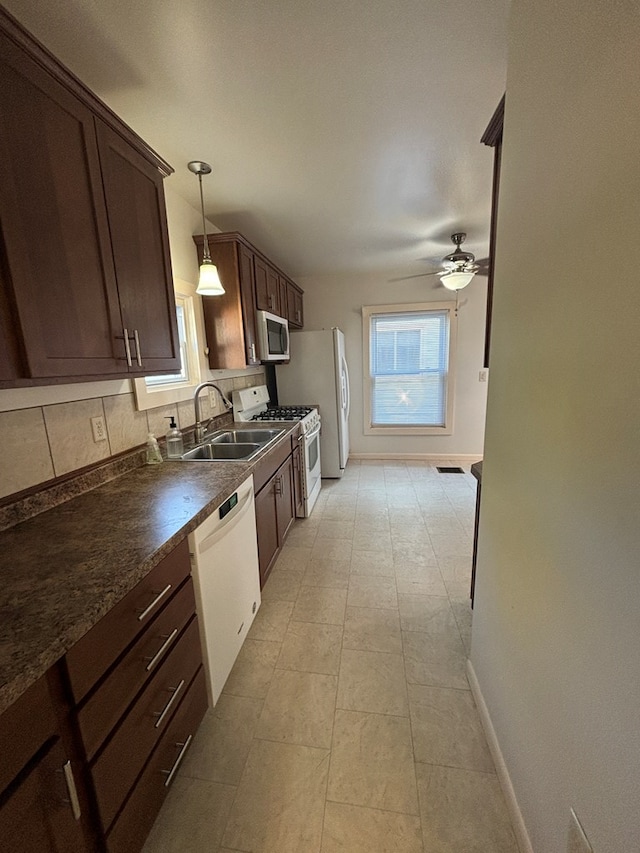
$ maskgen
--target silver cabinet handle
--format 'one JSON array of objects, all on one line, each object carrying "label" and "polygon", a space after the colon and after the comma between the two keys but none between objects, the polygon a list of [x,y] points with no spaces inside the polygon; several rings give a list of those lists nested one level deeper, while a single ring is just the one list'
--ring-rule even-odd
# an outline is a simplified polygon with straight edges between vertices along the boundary
[{"label": "silver cabinet handle", "polygon": [[131,367],[132,365],[131,351],[130,346],[128,328],[123,328],[123,334],[125,350],[126,358],[128,366]]},{"label": "silver cabinet handle", "polygon": [[136,359],[139,367],[142,367],[141,353],[139,337],[137,329],[134,329],[133,334],[136,347]]},{"label": "silver cabinet handle", "polygon": [[187,739],[184,743],[176,743],[176,747],[180,748],[180,752],[177,757],[175,762],[170,770],[162,770],[161,773],[168,776],[163,786],[168,787],[171,783],[174,776],[178,769],[191,742],[193,735],[189,735]]},{"label": "silver cabinet handle", "polygon": [[281,495],[282,493],[282,485],[280,476],[279,476],[275,478],[274,486],[274,490],[276,495]]},{"label": "silver cabinet handle", "polygon": [[256,359],[256,352],[255,343],[251,343],[250,347],[250,351],[251,359],[255,361]]},{"label": "silver cabinet handle", "polygon": [[155,712],[152,714],[158,718],[154,726],[156,729],[160,727],[166,715],[174,703],[185,683],[183,678],[176,687],[172,689],[170,698],[161,712]]},{"label": "silver cabinet handle", "polygon": [[76,821],[80,819],[81,815],[81,810],[70,760],[68,760],[63,766],[62,770],[65,778],[65,781],[69,797],[68,801],[71,806],[73,815]]},{"label": "silver cabinet handle", "polygon": [[140,611],[138,617],[138,621],[143,621],[146,617],[156,606],[159,602],[172,588],[172,584],[168,584],[163,590],[156,594],[154,599],[147,607]]},{"label": "silver cabinet handle", "polygon": [[153,657],[144,657],[145,660],[149,661],[146,667],[146,671],[148,672],[152,670],[165,653],[174,640],[178,633],[178,629],[174,628],[172,632],[168,635],[162,635],[161,639],[165,639],[162,645]]}]

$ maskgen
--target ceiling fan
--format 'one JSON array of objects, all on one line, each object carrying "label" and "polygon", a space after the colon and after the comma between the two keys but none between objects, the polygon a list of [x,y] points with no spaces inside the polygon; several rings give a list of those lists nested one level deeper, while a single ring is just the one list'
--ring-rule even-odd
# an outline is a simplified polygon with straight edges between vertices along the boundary
[{"label": "ceiling fan", "polygon": [[439,276],[441,284],[446,288],[453,291],[457,291],[467,286],[476,274],[487,276],[489,269],[489,259],[485,258],[477,261],[472,253],[461,250],[461,246],[466,238],[466,232],[454,232],[451,236],[451,240],[456,249],[442,259],[442,269],[396,279],[394,281],[404,280],[419,277],[434,275]]}]

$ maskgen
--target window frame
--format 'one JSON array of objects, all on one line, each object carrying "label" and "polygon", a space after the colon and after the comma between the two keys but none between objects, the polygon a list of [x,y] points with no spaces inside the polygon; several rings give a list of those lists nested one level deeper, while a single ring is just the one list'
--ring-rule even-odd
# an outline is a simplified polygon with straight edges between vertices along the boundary
[{"label": "window frame", "polygon": [[175,297],[176,303],[180,302],[183,308],[186,337],[186,345],[185,350],[188,361],[188,381],[181,381],[177,375],[165,383],[152,385],[148,385],[144,377],[135,378],[133,382],[138,411],[143,411],[192,399],[196,386],[200,384],[202,375],[199,354],[199,347],[198,325],[196,320],[195,289],[189,283],[176,280]]},{"label": "window frame", "polygon": [[[386,305],[362,306],[363,326],[362,330],[363,348],[363,415],[364,435],[449,435],[453,434],[455,382],[455,362],[457,335],[457,311],[455,302],[426,302],[422,303],[405,303]],[[447,377],[445,387],[446,400],[445,407],[445,426],[403,425],[372,425],[371,337],[372,317],[378,315],[441,312],[447,312],[449,337],[448,344]]]}]

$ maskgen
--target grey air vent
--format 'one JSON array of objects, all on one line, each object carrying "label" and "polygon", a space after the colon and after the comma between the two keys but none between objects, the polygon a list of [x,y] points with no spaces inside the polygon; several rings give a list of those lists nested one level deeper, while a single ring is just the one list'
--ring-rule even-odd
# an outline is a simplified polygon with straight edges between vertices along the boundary
[{"label": "grey air vent", "polygon": [[459,467],[437,466],[437,472],[445,474],[463,474],[465,473],[463,469]]}]

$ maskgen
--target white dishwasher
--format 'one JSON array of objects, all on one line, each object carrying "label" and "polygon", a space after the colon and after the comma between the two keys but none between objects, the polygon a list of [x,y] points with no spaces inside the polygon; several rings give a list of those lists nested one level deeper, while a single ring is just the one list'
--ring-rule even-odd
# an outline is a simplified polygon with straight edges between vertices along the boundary
[{"label": "white dishwasher", "polygon": [[189,536],[189,547],[206,676],[210,702],[215,705],[231,670],[261,602],[254,499],[253,476],[250,477]]}]

